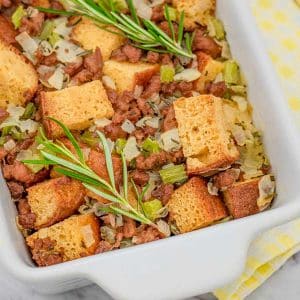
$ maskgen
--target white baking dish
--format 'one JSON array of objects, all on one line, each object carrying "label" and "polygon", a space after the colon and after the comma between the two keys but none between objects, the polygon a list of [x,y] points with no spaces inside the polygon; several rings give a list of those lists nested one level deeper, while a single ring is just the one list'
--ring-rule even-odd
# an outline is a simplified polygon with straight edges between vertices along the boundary
[{"label": "white baking dish", "polygon": [[260,232],[268,228],[290,220],[300,214],[300,198],[298,184],[300,176],[300,145],[276,77],[263,47],[248,6],[247,1],[235,0],[218,0],[218,15],[224,21],[228,36],[234,55],[241,64],[249,85],[250,100],[253,104],[256,124],[264,133],[267,151],[272,163],[278,186],[278,196],[272,209],[261,214],[199,230],[194,232],[151,243],[81,259],[49,267],[39,268],[34,266],[28,253],[22,237],[15,225],[16,210],[4,182],[1,183],[0,230],[0,262],[3,268],[20,280],[42,292],[57,293],[85,285],[94,282],[117,299],[139,300],[180,299],[210,291],[231,281],[242,272],[250,241]]}]

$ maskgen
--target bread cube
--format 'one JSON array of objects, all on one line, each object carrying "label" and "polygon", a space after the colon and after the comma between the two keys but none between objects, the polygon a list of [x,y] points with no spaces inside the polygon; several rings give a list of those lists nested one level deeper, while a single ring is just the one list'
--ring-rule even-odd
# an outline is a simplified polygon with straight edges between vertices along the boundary
[{"label": "bread cube", "polygon": [[224,115],[222,99],[209,95],[201,95],[196,97],[184,98],[180,98],[173,103],[174,107],[176,119],[178,123],[178,129],[184,155],[187,159],[187,171],[189,175],[198,174],[206,176],[214,174],[221,169],[226,168],[239,159],[239,152],[232,139]]},{"label": "bread cube", "polygon": [[27,245],[30,247],[33,259],[38,266],[48,266],[54,264],[72,260],[82,257],[95,254],[95,252],[100,241],[100,227],[97,218],[93,215],[75,215],[67,219],[50,227],[41,229],[26,238]]},{"label": "bread cube", "polygon": [[198,69],[201,73],[201,74],[200,78],[196,81],[196,90],[202,93],[205,91],[205,84],[211,82],[212,82],[216,79],[217,75],[221,73],[222,72],[224,68],[224,64],[223,63],[213,59],[211,56],[206,54],[202,52],[198,52],[197,55],[198,65]]},{"label": "bread cube", "polygon": [[31,99],[37,90],[38,86],[38,76],[33,66],[17,49],[10,45],[6,45],[5,43],[0,40],[0,108],[6,108],[8,104],[24,105],[27,101]]},{"label": "bread cube", "polygon": [[27,199],[31,212],[35,214],[36,218],[34,226],[34,229],[38,229],[52,225],[74,214],[79,207],[84,203],[85,190],[81,183],[66,177],[58,177],[35,185],[27,189],[28,194]]},{"label": "bread cube", "polygon": [[175,222],[181,233],[192,231],[204,227],[208,226],[226,217],[227,217],[227,211],[221,199],[217,196],[213,196],[209,194],[205,180],[197,177],[193,177],[186,183],[174,191],[168,204],[168,207],[170,215],[170,220]]},{"label": "bread cube", "polygon": [[173,0],[172,3],[175,8],[180,12],[184,11],[185,15],[185,19],[184,24],[185,29],[190,30],[192,30],[196,28],[198,23],[199,24],[203,26],[207,25],[209,17],[214,14],[214,13],[216,6],[216,0]]},{"label": "bread cube", "polygon": [[[71,36],[71,38],[79,43],[84,49],[89,50],[94,50],[98,47],[100,48],[103,59],[105,61],[109,59],[113,50],[120,48],[126,39],[120,35],[112,33],[101,28],[90,20],[88,19],[84,19],[74,27]],[[111,31],[118,32],[118,29],[112,26],[108,26],[107,29]]]},{"label": "bread cube", "polygon": [[143,85],[149,81],[153,75],[159,71],[159,65],[139,62],[140,63],[119,62],[114,60],[110,60],[105,62],[103,70],[104,75],[111,77],[114,81],[116,85],[118,93],[121,93],[125,91],[133,91],[136,85]]},{"label": "bread cube", "polygon": [[265,176],[241,182],[236,183],[227,189],[224,193],[224,201],[228,208],[229,212],[235,219],[244,217],[255,214],[259,212],[264,210],[269,207],[273,199],[275,186],[273,180],[272,182],[270,174]]},{"label": "bread cube", "polygon": [[64,131],[55,123],[47,119],[47,117],[52,117],[62,122],[71,130],[83,130],[91,126],[94,119],[111,118],[114,112],[111,103],[108,98],[105,90],[100,80],[96,80],[79,86],[74,86],[59,91],[41,92],[41,106],[43,121],[45,127],[48,135],[52,137],[62,136]]}]

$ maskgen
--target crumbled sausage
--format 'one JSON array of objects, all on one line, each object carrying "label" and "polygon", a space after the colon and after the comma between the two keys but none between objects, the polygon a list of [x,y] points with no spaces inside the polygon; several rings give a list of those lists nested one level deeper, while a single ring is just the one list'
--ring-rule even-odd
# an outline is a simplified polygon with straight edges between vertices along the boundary
[{"label": "crumbled sausage", "polygon": [[146,58],[149,63],[153,63],[154,64],[159,62],[160,57],[159,53],[151,51],[148,51],[147,56]]},{"label": "crumbled sausage", "polygon": [[18,217],[18,221],[20,225],[21,226],[25,229],[30,229],[34,228],[34,226],[36,219],[36,215],[33,213],[32,212],[29,204],[27,200],[25,199],[21,199],[18,203],[18,209],[19,213]]},{"label": "crumbled sausage", "polygon": [[[166,21],[162,21],[159,25],[160,29],[165,32],[168,36],[172,37],[172,32],[170,28],[169,23]],[[175,23],[173,23],[173,26],[176,39],[178,35],[178,25]]]},{"label": "crumbled sausage", "polygon": [[160,75],[154,75],[150,80],[147,86],[146,86],[144,91],[141,97],[146,99],[150,97],[154,94],[159,92],[161,87]]},{"label": "crumbled sausage", "polygon": [[149,104],[147,100],[143,98],[139,98],[137,101],[137,105],[140,110],[144,116],[151,116],[155,113],[154,112],[152,108]]},{"label": "crumbled sausage", "polygon": [[[7,44],[12,44],[16,43],[16,42],[15,38],[17,34],[17,32],[13,27],[13,26],[9,20],[4,17],[5,16],[0,15],[0,40]],[[0,7],[1,5],[1,0],[0,1]]]},{"label": "crumbled sausage", "polygon": [[76,61],[77,62],[68,63],[64,68],[64,72],[70,76],[73,76],[81,70],[83,64],[83,60],[82,57],[78,57]]},{"label": "crumbled sausage", "polygon": [[3,7],[8,8],[12,6],[13,2],[10,0],[0,0],[0,9],[3,5]]},{"label": "crumbled sausage", "polygon": [[130,63],[136,63],[141,59],[142,55],[142,50],[131,45],[127,44],[122,47],[122,51],[126,56]]},{"label": "crumbled sausage", "polygon": [[25,190],[24,189],[23,185],[19,183],[12,181],[8,182],[7,183],[8,187],[10,191],[12,198],[17,199],[21,198]]},{"label": "crumbled sausage", "polygon": [[173,65],[173,62],[170,54],[161,54],[160,59],[161,57],[161,64],[164,65]]},{"label": "crumbled sausage", "polygon": [[103,62],[103,58],[99,47],[97,47],[93,53],[89,55],[84,58],[84,67],[94,75],[94,78],[92,79],[97,79],[101,77],[102,76]]},{"label": "crumbled sausage", "polygon": [[152,21],[157,23],[158,22],[164,21],[165,17],[164,16],[164,11],[163,6],[154,6],[152,10],[152,14],[151,19]]},{"label": "crumbled sausage", "polygon": [[161,234],[160,233],[156,228],[149,226],[145,227],[143,224],[138,230],[137,234],[133,237],[133,243],[138,245],[157,240],[161,238]]},{"label": "crumbled sausage", "polygon": [[125,53],[123,53],[122,49],[115,49],[117,50],[113,50],[111,55],[111,59],[121,62],[126,61],[127,59],[127,55],[126,57]]},{"label": "crumbled sausage", "polygon": [[172,105],[168,107],[163,109],[162,112],[161,112],[164,117],[163,123],[162,125],[162,129],[163,131],[167,131],[178,127],[177,121],[175,115],[175,111],[173,107],[173,105]]},{"label": "crumbled sausage", "polygon": [[143,186],[147,184],[149,180],[149,174],[143,171],[138,170],[134,170],[130,175],[133,181],[138,185]]},{"label": "crumbled sausage", "polygon": [[32,251],[32,255],[33,259],[37,264],[39,266],[51,266],[49,265],[57,264],[63,262],[63,257],[62,253],[54,252],[54,246],[56,245],[56,241],[51,240],[48,236],[47,238],[40,239],[36,239],[33,246]]},{"label": "crumbled sausage", "polygon": [[29,35],[35,36],[39,34],[42,28],[42,27],[44,20],[45,15],[43,13],[39,12],[37,14],[32,17],[23,17],[21,23],[21,27],[20,25],[19,31],[22,32],[26,31]]},{"label": "crumbled sausage", "polygon": [[104,131],[105,135],[113,141],[115,141],[119,138],[125,138],[127,137],[127,133],[124,131],[123,130],[120,125],[117,125],[112,123],[104,127]]},{"label": "crumbled sausage", "polygon": [[72,78],[72,83],[75,85],[79,85],[92,80],[93,78],[93,73],[92,73],[88,70],[87,69],[83,69]]},{"label": "crumbled sausage", "polygon": [[150,170],[163,165],[167,163],[169,158],[168,154],[166,152],[162,151],[162,152],[152,154],[147,157],[142,156],[142,155],[136,158],[136,165],[137,169],[144,170]]},{"label": "crumbled sausage", "polygon": [[220,46],[210,37],[206,36],[204,36],[202,31],[198,29],[195,32],[195,36],[193,44],[193,50],[196,51],[202,51],[209,55],[210,55],[214,58],[216,58],[220,56],[222,50]]},{"label": "crumbled sausage", "polygon": [[38,182],[42,181],[48,176],[49,172],[47,169],[43,169],[37,173],[33,173],[30,169],[28,169],[22,162],[16,161],[11,165],[4,165],[3,168],[3,175],[5,179],[10,180],[15,180],[23,183],[27,185],[28,186]]},{"label": "crumbled sausage", "polygon": [[0,147],[0,160],[4,159],[8,153],[4,148],[5,147]]},{"label": "crumbled sausage", "polygon": [[162,184],[156,189],[152,192],[152,196],[162,201],[163,205],[166,205],[171,197],[172,194],[174,190],[174,186],[171,184]]},{"label": "crumbled sausage", "polygon": [[126,238],[130,238],[134,236],[136,232],[136,222],[134,220],[127,217],[123,217],[123,232],[123,237]]},{"label": "crumbled sausage", "polygon": [[214,83],[208,83],[206,86],[206,91],[210,94],[212,94],[217,97],[219,97],[223,98],[227,91],[227,87],[225,82],[223,81],[220,82]]},{"label": "crumbled sausage", "polygon": [[221,172],[214,176],[213,179],[215,187],[222,191],[227,189],[229,187],[235,183],[235,182],[239,177],[240,173],[239,169],[228,169],[228,170]]}]

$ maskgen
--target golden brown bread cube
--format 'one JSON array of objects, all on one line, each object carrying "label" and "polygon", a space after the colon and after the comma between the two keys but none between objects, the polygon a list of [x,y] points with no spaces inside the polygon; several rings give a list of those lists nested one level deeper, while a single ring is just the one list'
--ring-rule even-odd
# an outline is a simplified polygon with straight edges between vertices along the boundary
[{"label": "golden brown bread cube", "polygon": [[225,202],[228,208],[230,214],[235,218],[240,218],[255,214],[268,208],[273,200],[275,191],[274,192],[275,187],[274,182],[270,180],[271,176],[270,175],[266,175],[261,177],[241,182],[237,182],[230,187],[223,193]]},{"label": "golden brown bread cube", "polygon": [[125,91],[133,91],[136,85],[143,85],[149,81],[153,75],[159,71],[159,65],[140,62],[139,63],[119,62],[114,60],[110,60],[105,62],[103,70],[103,74],[113,79],[115,83],[117,88],[117,92],[121,93]]},{"label": "golden brown bread cube", "polygon": [[6,108],[8,104],[24,105],[27,101],[31,99],[37,90],[38,84],[38,77],[36,71],[32,65],[17,49],[10,45],[6,45],[5,43],[0,40],[0,108]]},{"label": "golden brown bread cube", "polygon": [[97,248],[100,241],[100,226],[96,217],[93,215],[86,214],[88,215],[75,215],[65,220],[50,227],[41,229],[26,238],[27,245],[30,247],[33,259],[37,264],[39,266],[46,266],[67,261],[73,260],[78,258],[95,254]]},{"label": "golden brown bread cube", "polygon": [[215,9],[216,5],[216,0],[173,0],[172,3],[175,8],[180,12],[182,12],[183,11],[185,15],[185,19],[184,24],[185,29],[192,30],[196,28],[197,24],[204,25],[202,26],[207,25],[209,17],[214,14]]},{"label": "golden brown bread cube", "polygon": [[36,218],[35,220],[34,229],[38,229],[52,225],[70,216],[76,212],[80,205],[84,203],[85,190],[81,183],[75,180],[65,177],[58,177],[60,178],[51,179],[35,185],[27,189],[28,194],[27,199],[31,212],[35,214]]},{"label": "golden brown bread cube", "polygon": [[[94,50],[98,47],[100,48],[103,59],[105,61],[109,59],[113,50],[120,48],[126,39],[120,35],[112,33],[103,29],[102,29],[91,21],[87,19],[84,19],[74,27],[71,35],[72,39],[76,41],[86,50]],[[116,32],[119,30],[114,27],[110,26],[106,29]]]},{"label": "golden brown bread cube", "polygon": [[209,82],[213,82],[216,78],[218,74],[222,72],[224,68],[224,64],[223,63],[213,59],[210,55],[208,55],[203,52],[199,52],[195,55],[197,55],[198,65],[198,69],[201,73],[201,74],[200,78],[196,81],[196,90],[202,93],[205,91],[205,84]]},{"label": "golden brown bread cube", "polygon": [[187,170],[188,174],[210,175],[215,173],[219,170],[228,167],[239,158],[239,153],[231,137],[224,115],[222,99],[209,95],[201,95],[195,97],[185,98],[181,98],[174,102],[175,115],[178,123],[178,129],[184,155],[187,159]]},{"label": "golden brown bread cube", "polygon": [[47,119],[47,117],[52,117],[62,122],[71,130],[83,130],[91,126],[95,119],[107,118],[111,118],[114,112],[111,103],[108,98],[105,90],[100,80],[97,80],[78,86],[69,87],[59,91],[41,92],[41,108],[44,125],[49,136],[56,137],[63,135],[62,129],[55,123]]},{"label": "golden brown bread cube", "polygon": [[205,180],[198,177],[193,177],[186,183],[174,191],[168,204],[168,207],[170,215],[170,220],[175,222],[181,233],[192,231],[204,227],[208,226],[226,217],[227,213],[225,206],[218,196],[213,196],[209,194]]}]

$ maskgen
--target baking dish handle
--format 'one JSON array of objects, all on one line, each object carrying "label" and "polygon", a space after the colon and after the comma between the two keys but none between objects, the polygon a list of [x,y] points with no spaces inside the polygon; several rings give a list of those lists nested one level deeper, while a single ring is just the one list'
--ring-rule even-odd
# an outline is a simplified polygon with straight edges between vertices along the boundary
[{"label": "baking dish handle", "polygon": [[145,300],[182,299],[211,291],[236,279],[243,271],[249,245],[259,229],[247,226],[226,226],[219,231],[219,225],[202,232],[195,232],[152,243],[98,255],[95,262],[95,268],[84,271],[86,277],[101,287],[115,299],[126,300]]}]

